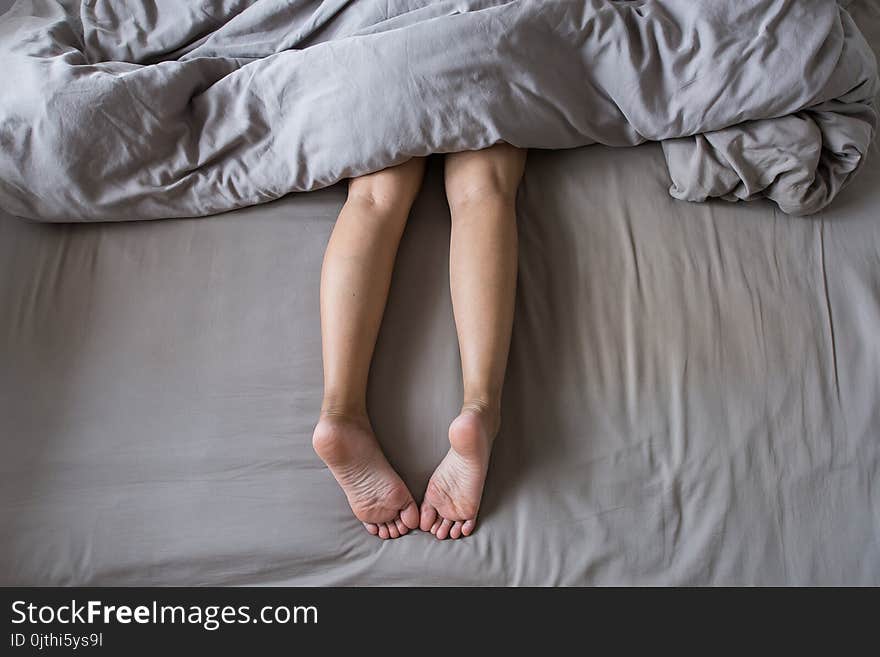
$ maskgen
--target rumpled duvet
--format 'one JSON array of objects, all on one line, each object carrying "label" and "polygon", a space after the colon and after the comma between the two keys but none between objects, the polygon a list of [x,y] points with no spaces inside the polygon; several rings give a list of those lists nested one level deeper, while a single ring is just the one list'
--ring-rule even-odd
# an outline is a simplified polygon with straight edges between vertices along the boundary
[{"label": "rumpled duvet", "polygon": [[785,213],[810,214],[827,205],[860,167],[876,126],[877,69],[874,56],[844,6],[833,0],[650,0],[627,2],[592,0],[324,0],[82,0],[20,0],[0,21],[0,205],[13,215],[45,221],[130,220],[209,215],[317,188],[429,154],[479,149],[501,141],[528,148],[561,149],[597,143],[626,147],[650,140],[662,142],[674,197],[687,200],[771,198]]}]

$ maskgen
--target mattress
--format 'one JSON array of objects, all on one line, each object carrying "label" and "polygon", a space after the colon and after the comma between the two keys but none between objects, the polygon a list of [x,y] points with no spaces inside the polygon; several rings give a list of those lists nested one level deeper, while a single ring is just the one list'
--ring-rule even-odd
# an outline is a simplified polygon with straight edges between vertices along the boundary
[{"label": "mattress", "polygon": [[[0,216],[0,585],[879,585],[880,573],[880,147],[873,143],[866,166],[830,207],[809,218],[790,217],[766,201],[687,203],[671,199],[662,151],[658,145],[531,152],[518,200],[520,265],[516,312],[503,410],[477,531],[465,540],[440,542],[422,531],[384,542],[366,533],[309,443],[322,398],[318,286],[323,249],[346,193],[340,185],[209,218],[108,224],[46,225]],[[443,194],[441,156],[433,156],[402,243],[370,378],[369,409],[381,444],[417,498],[447,447],[446,429],[461,404],[460,368],[448,286],[449,211]],[[880,47],[880,7],[857,1],[849,9],[875,47]]]}]

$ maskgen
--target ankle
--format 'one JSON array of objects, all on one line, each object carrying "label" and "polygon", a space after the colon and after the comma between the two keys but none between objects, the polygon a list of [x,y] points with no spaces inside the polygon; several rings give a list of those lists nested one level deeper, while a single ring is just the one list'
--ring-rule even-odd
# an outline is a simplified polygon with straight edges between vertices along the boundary
[{"label": "ankle", "polygon": [[320,416],[320,420],[341,421],[370,425],[365,402],[361,401],[354,401],[343,399],[337,396],[325,394],[321,407]]},{"label": "ankle", "polygon": [[466,397],[462,405],[461,410],[462,414],[469,413],[479,416],[490,434],[494,436],[500,427],[501,411],[501,404],[500,397],[478,396],[473,397]]},{"label": "ankle", "polygon": [[501,404],[501,396],[496,394],[481,393],[477,394],[471,393],[466,393],[463,400],[462,411],[466,410],[482,414],[500,414]]}]

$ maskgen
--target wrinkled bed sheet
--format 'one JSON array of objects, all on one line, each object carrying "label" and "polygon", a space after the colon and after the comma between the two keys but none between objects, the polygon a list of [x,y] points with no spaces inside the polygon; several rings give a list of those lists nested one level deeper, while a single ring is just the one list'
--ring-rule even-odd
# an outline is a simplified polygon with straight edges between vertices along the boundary
[{"label": "wrinkled bed sheet", "polygon": [[[873,144],[863,170],[830,207],[807,219],[783,215],[769,202],[688,204],[668,198],[668,176],[659,145],[531,153],[518,203],[521,267],[503,427],[496,446],[478,531],[467,540],[441,543],[420,532],[386,543],[368,535],[348,511],[344,497],[309,445],[320,401],[321,375],[317,289],[322,251],[345,193],[340,185],[208,219],[52,226],[0,218],[0,584],[422,584],[880,584],[880,148]],[[447,426],[460,401],[458,356],[447,283],[448,218],[438,158],[434,157],[403,241],[370,383],[370,412],[389,456],[418,496],[445,450]],[[880,11],[876,3],[855,2],[849,11],[872,43],[880,46]]]},{"label": "wrinkled bed sheet", "polygon": [[876,126],[877,61],[848,12],[832,0],[636,0],[439,0],[206,0],[195,4],[169,0],[21,0],[0,22],[0,59],[5,67],[0,103],[0,206],[11,214],[50,221],[129,220],[208,215],[275,199],[293,191],[312,190],[421,155],[483,148],[501,140],[528,148],[568,148],[598,143],[617,147],[662,140],[673,197],[690,200],[771,198],[785,213],[808,214],[826,206],[859,168]]}]

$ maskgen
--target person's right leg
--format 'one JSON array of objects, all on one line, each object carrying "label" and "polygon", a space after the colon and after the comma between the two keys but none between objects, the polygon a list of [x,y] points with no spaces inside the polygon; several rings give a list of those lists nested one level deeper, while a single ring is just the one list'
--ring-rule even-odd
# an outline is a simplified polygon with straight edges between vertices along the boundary
[{"label": "person's right leg", "polygon": [[430,479],[421,508],[421,530],[433,532],[438,539],[467,537],[474,531],[493,442],[500,425],[501,398],[513,322],[517,269],[517,235],[515,205],[518,186],[524,170],[526,151],[501,143],[480,151],[455,153],[446,156],[445,183],[451,212],[450,279],[453,307],[460,348],[464,394],[462,411],[449,427],[450,449]]},{"label": "person's right leg", "polygon": [[396,538],[419,526],[419,510],[405,484],[387,461],[372,431],[366,408],[366,392],[369,369],[389,289],[394,260],[410,209],[418,191],[424,170],[424,159],[418,158],[394,167],[350,181],[348,198],[338,218],[325,254],[321,283],[321,317],[324,375],[324,396],[320,419],[313,434],[313,446],[343,489],[355,516],[362,521],[369,532],[382,538]]}]

